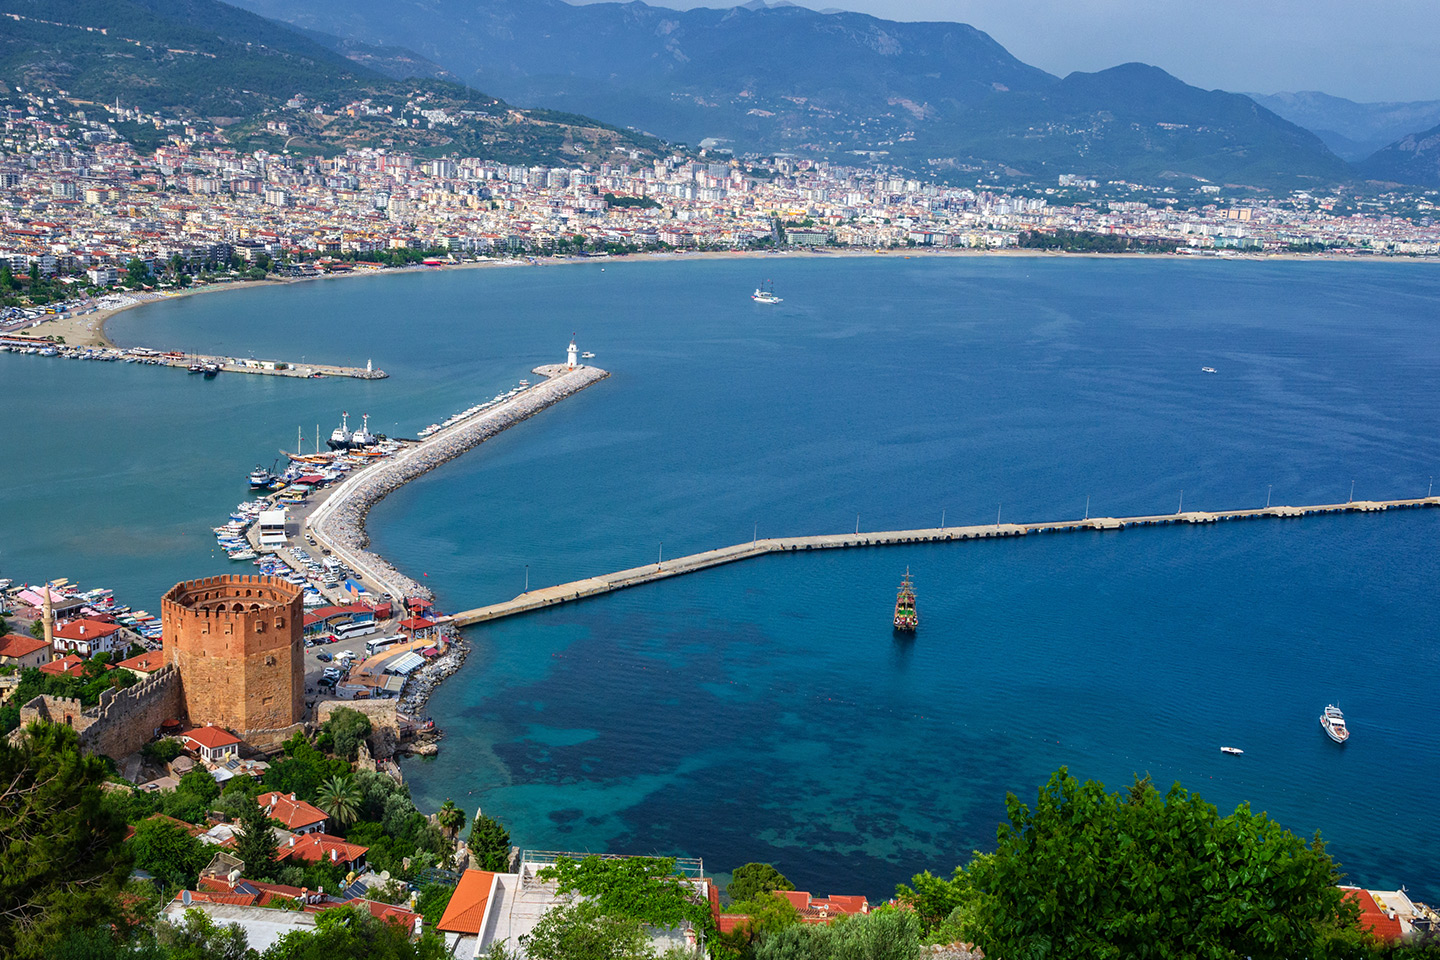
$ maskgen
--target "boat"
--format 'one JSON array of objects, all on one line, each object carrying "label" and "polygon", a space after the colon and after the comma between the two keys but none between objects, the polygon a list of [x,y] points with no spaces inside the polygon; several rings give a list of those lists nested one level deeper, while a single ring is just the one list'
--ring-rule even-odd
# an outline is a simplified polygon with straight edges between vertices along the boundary
[{"label": "boat", "polygon": [[217,363],[212,362],[203,364],[203,374],[205,379],[212,379],[216,377],[221,370],[221,365]]},{"label": "boat", "polygon": [[1207,373],[1211,374],[1215,374],[1218,372],[1215,368],[1208,366],[1202,366],[1201,371]]},{"label": "boat", "polygon": [[1243,755],[1244,751],[1239,748],[1227,746],[1222,746],[1220,749],[1222,753],[1233,755]]},{"label": "boat", "polygon": [[259,490],[268,487],[274,478],[270,472],[258,464],[257,466],[249,475],[249,485],[252,490]]},{"label": "boat", "polygon": [[592,352],[587,351],[581,354],[583,359],[593,359],[596,355]]},{"label": "boat", "polygon": [[197,362],[188,366],[188,372],[191,374],[200,374],[204,372],[204,364]]},{"label": "boat", "polygon": [[918,626],[918,614],[916,608],[914,589],[908,567],[898,590],[894,613],[894,627],[897,631],[914,632]]},{"label": "boat", "polygon": [[327,440],[327,444],[331,450],[345,450],[351,448],[353,441],[353,433],[348,427],[348,412],[342,412],[342,424],[333,431],[331,437]]},{"label": "boat", "polygon": [[1348,739],[1350,734],[1342,712],[1338,707],[1332,704],[1326,707],[1320,719],[1320,723],[1327,736],[1333,741],[1339,744],[1344,744]]},{"label": "boat", "polygon": [[766,281],[766,283],[757,288],[752,295],[752,300],[759,303],[768,304],[774,304],[783,302],[783,299],[776,296],[773,290],[773,285],[770,281]]},{"label": "boat", "polygon": [[380,439],[368,430],[368,413],[362,416],[362,429],[351,434],[351,448],[374,446]]}]

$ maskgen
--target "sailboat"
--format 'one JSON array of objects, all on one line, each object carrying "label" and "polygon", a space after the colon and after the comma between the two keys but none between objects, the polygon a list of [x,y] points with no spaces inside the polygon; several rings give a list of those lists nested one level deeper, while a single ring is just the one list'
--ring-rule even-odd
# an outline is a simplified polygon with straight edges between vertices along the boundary
[{"label": "sailboat", "polygon": [[752,295],[752,300],[759,303],[768,304],[776,304],[784,301],[776,295],[773,290],[773,284],[770,280],[766,282],[756,289]]},{"label": "sailboat", "polygon": [[894,627],[897,631],[914,632],[918,626],[918,614],[916,609],[915,594],[908,566],[905,575],[897,592],[897,598],[894,611]]}]

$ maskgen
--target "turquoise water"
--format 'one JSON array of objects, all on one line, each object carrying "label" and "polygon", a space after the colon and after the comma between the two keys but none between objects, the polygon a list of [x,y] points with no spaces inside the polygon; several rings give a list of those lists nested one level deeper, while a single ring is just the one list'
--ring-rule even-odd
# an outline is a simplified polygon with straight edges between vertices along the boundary
[{"label": "turquoise water", "polygon": [[[433,586],[449,610],[493,601],[532,587],[651,561],[767,535],[916,526],[1078,517],[1149,513],[1202,508],[1345,500],[1423,495],[1439,464],[1440,274],[1425,265],[1003,259],[778,259],[491,269],[321,282],[208,296],[128,312],[111,326],[122,341],[384,366],[392,380],[300,382],[228,375],[211,382],[160,369],[0,356],[13,411],[0,505],[0,576],[63,576],[118,587],[142,606],[177,578],[224,569],[207,532],[244,493],[244,473],[347,409],[401,435],[509,386],[537,363],[556,360],[573,330],[613,377],[401,490],[374,511],[370,529],[379,549]],[[483,805],[526,847],[695,854],[716,872],[752,859],[773,861],[804,888],[881,896],[918,869],[947,869],[992,842],[1007,790],[1027,799],[1058,765],[1119,788],[1136,772],[1182,782],[1225,809],[1246,801],[1303,834],[1321,830],[1355,881],[1440,897],[1440,843],[1428,829],[1440,802],[1437,510],[1396,513],[769,557],[472,630],[476,653],[430,704],[447,735],[439,759],[405,766],[418,800]],[[915,576],[923,625],[914,641],[896,641],[888,624],[895,586],[907,565]],[[1343,750],[1323,738],[1316,717],[1338,700],[1356,732]],[[786,302],[762,308],[746,295],[768,277]]]}]

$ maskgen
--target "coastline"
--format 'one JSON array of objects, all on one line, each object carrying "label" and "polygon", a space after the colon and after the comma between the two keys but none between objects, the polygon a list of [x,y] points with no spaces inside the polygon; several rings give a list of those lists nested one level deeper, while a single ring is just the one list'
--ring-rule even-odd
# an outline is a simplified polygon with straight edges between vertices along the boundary
[{"label": "coastline", "polygon": [[[509,267],[554,267],[597,262],[665,262],[699,260],[762,259],[777,257],[808,259],[865,258],[913,259],[928,258],[1024,258],[1143,259],[1167,256],[1187,260],[1195,257],[1139,252],[1113,253],[1052,251],[1021,248],[995,249],[945,248],[916,248],[885,250],[854,248],[826,248],[822,250],[749,251],[733,250],[656,252],[628,254],[613,257],[515,258],[448,264],[438,267],[415,266],[309,277],[239,281],[183,290],[69,317],[44,320],[23,334],[44,337],[64,337],[66,345],[111,348],[120,346],[109,337],[106,327],[110,319],[121,313],[153,303],[233,290],[423,272]],[[1434,263],[1434,258],[1324,253],[1248,253],[1205,258],[1223,261],[1354,262],[1392,263],[1397,262]]]}]

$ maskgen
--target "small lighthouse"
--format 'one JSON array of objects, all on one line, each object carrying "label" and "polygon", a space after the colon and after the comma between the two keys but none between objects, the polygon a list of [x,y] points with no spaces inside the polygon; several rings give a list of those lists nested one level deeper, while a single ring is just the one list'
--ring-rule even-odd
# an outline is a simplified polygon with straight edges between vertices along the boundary
[{"label": "small lighthouse", "polygon": [[577,367],[577,347],[574,337],[572,333],[572,339],[568,345],[567,360],[568,369],[573,370]]}]

